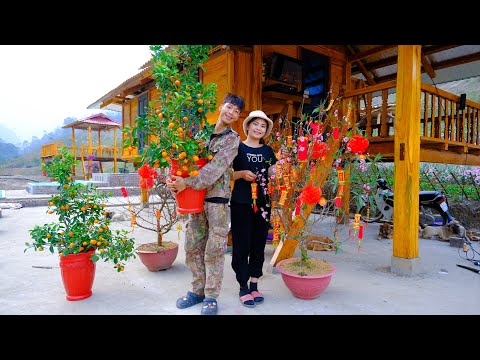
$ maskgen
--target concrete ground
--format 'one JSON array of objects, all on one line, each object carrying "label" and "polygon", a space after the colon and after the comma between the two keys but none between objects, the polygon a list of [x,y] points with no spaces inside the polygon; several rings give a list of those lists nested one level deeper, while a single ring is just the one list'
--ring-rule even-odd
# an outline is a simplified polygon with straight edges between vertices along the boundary
[{"label": "concrete ground", "polygon": [[[265,295],[265,302],[253,308],[245,308],[239,300],[237,283],[231,265],[231,254],[226,252],[223,288],[218,300],[219,315],[317,315],[440,314],[480,314],[480,275],[456,266],[460,264],[477,267],[460,257],[464,252],[442,241],[419,239],[419,254],[424,273],[412,276],[402,276],[391,273],[392,239],[376,240],[379,224],[369,224],[359,250],[356,240],[347,239],[347,229],[341,230],[340,239],[345,241],[340,252],[336,255],[333,251],[308,252],[313,257],[323,258],[335,264],[337,269],[327,289],[315,300],[302,300],[294,297],[284,284],[280,274],[275,270],[269,273],[268,266],[274,251],[272,245],[267,245],[265,252],[264,276],[260,279],[259,288]],[[166,239],[180,242],[179,256],[170,269],[158,272],[149,272],[138,257],[127,264],[124,272],[118,274],[109,263],[98,261],[92,297],[79,301],[67,301],[60,275],[58,256],[46,252],[40,253],[29,250],[24,254],[24,243],[31,240],[27,231],[37,225],[50,221],[46,205],[16,209],[3,209],[3,216],[0,220],[0,314],[39,314],[46,315],[59,314],[110,315],[141,314],[200,315],[201,305],[182,310],[176,308],[175,301],[190,289],[191,274],[185,264],[182,233],[179,241],[177,231],[167,234]],[[139,244],[153,241],[154,233],[135,227],[133,234]],[[319,235],[332,235],[333,225],[327,221],[314,230]],[[128,223],[114,223],[113,228],[128,226]],[[473,246],[480,252],[480,245],[477,241]]]}]

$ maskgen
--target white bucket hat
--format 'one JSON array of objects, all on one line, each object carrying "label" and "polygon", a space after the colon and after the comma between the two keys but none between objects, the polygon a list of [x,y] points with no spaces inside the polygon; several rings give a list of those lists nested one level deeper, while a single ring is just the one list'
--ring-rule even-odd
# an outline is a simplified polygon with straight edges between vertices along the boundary
[{"label": "white bucket hat", "polygon": [[264,138],[268,137],[273,127],[273,121],[267,117],[265,113],[263,111],[259,110],[255,110],[255,111],[250,112],[249,116],[244,120],[243,125],[243,130],[246,136],[247,134],[247,125],[249,121],[256,118],[260,118],[266,120],[267,122],[267,129],[265,133]]}]

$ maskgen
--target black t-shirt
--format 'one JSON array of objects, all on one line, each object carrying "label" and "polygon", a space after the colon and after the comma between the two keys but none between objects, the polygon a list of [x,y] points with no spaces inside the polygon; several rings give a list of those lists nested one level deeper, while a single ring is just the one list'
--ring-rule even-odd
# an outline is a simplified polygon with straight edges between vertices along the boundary
[{"label": "black t-shirt", "polygon": [[[238,153],[233,162],[233,167],[234,171],[249,170],[256,174],[257,191],[257,204],[262,205],[266,203],[267,199],[265,195],[267,193],[268,175],[268,168],[277,162],[273,149],[270,146],[266,145],[256,148],[250,147],[241,142],[239,144]],[[251,182],[247,181],[242,178],[235,180],[233,191],[232,190],[231,202],[243,204],[253,204],[251,189]]]}]

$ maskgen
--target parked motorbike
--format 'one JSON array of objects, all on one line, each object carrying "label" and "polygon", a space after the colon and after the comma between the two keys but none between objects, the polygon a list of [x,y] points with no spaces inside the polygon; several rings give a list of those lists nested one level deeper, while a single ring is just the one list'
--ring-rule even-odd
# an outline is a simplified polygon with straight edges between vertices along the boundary
[{"label": "parked motorbike", "polygon": [[[443,193],[436,191],[419,191],[419,225],[423,227],[430,225],[435,225],[440,226],[446,224],[455,219],[449,212],[449,208],[447,198]],[[375,194],[365,203],[360,210],[361,218],[364,222],[377,222],[382,219],[389,221],[393,221],[394,197],[392,189],[384,178],[377,178],[377,188]],[[369,214],[367,210],[370,206]]]}]

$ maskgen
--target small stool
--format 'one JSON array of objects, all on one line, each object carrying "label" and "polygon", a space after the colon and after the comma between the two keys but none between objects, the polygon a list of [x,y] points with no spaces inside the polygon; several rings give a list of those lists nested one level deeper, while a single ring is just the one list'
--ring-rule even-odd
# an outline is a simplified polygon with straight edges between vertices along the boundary
[{"label": "small stool", "polygon": [[450,246],[460,248],[462,248],[464,243],[464,239],[461,237],[457,237],[453,236],[449,238],[449,240]]}]

